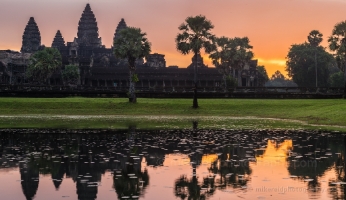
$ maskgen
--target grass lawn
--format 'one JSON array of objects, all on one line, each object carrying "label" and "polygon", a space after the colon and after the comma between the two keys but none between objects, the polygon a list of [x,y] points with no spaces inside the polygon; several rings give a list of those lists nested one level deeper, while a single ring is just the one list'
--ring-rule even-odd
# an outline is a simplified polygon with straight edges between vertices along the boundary
[{"label": "grass lawn", "polygon": [[[221,127],[232,128],[243,127],[250,123],[251,127],[264,128],[285,128],[289,127],[308,128],[313,124],[318,125],[328,125],[321,128],[340,130],[346,130],[346,100],[342,99],[324,99],[320,100],[316,99],[274,99],[199,99],[199,109],[192,109],[192,99],[150,99],[140,98],[136,104],[128,103],[128,99],[122,98],[78,98],[0,98],[0,127],[5,128],[30,127],[57,127],[61,126],[71,128],[103,128],[110,127],[117,128],[121,124],[142,124],[143,127],[148,126],[161,127],[163,122],[168,126],[189,127],[191,121],[195,119],[205,123],[199,123],[203,126],[205,124],[205,128],[212,127],[213,124],[217,124]],[[285,119],[287,120],[271,120],[265,118]],[[239,126],[229,126],[229,124],[239,124]],[[259,118],[261,119],[249,118],[250,116]]]}]

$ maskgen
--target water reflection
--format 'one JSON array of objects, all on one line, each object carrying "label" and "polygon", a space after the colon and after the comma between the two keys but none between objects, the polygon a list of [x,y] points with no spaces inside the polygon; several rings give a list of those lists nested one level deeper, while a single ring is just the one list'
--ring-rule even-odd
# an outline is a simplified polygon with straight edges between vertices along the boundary
[{"label": "water reflection", "polygon": [[[5,175],[17,172],[20,179],[15,183],[22,188],[22,199],[45,199],[43,191],[53,185],[55,191],[49,199],[60,199],[67,190],[75,193],[75,199],[85,200],[109,197],[121,199],[207,199],[250,198],[285,199],[285,197],[292,197],[302,199],[345,199],[346,178],[345,173],[345,155],[344,135],[340,133],[335,134],[298,131],[276,131],[254,130],[247,131],[203,130],[198,130],[197,123],[193,123],[193,129],[189,130],[159,131],[138,131],[135,126],[131,126],[127,131],[99,131],[95,130],[83,131],[49,130],[2,130],[0,137],[0,186],[10,183],[12,178],[4,179]],[[10,189],[0,191],[6,199],[21,199],[10,196],[15,192]],[[67,189],[61,189],[64,185],[73,186]],[[51,185],[47,185],[48,177]],[[105,194],[106,188],[109,193]]]}]

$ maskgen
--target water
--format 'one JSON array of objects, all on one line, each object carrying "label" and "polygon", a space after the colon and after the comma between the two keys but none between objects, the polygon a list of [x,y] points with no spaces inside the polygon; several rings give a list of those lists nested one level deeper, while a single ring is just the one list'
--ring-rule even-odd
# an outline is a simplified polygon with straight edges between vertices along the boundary
[{"label": "water", "polygon": [[31,199],[39,200],[72,199],[88,200],[95,199],[145,199],[149,200],[172,199],[286,199],[344,199],[346,183],[344,133],[322,133],[302,131],[284,131],[250,130],[244,131],[204,130],[140,131],[131,126],[129,130],[109,131],[86,130],[82,131],[54,130],[2,130],[0,137],[0,199],[12,200]]}]

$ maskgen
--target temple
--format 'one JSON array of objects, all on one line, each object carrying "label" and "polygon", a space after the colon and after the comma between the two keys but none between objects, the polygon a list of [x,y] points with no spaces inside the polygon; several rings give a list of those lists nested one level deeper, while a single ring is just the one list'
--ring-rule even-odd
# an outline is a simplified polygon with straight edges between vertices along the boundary
[{"label": "temple", "polygon": [[117,27],[114,34],[114,38],[113,38],[114,40],[118,38],[119,36],[119,32],[124,29],[127,28],[127,25],[124,19],[122,18]]},{"label": "temple", "polygon": [[41,39],[40,32],[36,23],[33,17],[30,17],[30,18],[27,25],[26,25],[22,39],[22,43],[21,52],[24,53],[33,53],[39,50],[41,46]]},{"label": "temple", "polygon": [[65,43],[64,38],[63,38],[61,33],[60,30],[58,30],[52,43],[51,47],[52,47],[56,48],[60,50],[61,47],[65,47]]},{"label": "temple", "polygon": [[94,48],[98,48],[102,46],[101,39],[99,36],[98,32],[98,28],[95,16],[90,7],[90,4],[87,4],[83,12],[80,20],[78,26],[78,30],[77,34],[78,38],[75,38],[75,41],[77,41],[78,45],[83,46],[88,46]]},{"label": "temple", "polygon": [[[58,29],[50,47],[58,48],[62,56],[62,70],[67,65],[78,65],[80,75],[78,85],[96,87],[105,86],[110,87],[129,86],[127,62],[128,61],[114,57],[113,51],[116,46],[107,49],[99,36],[97,21],[95,16],[89,4],[87,4],[78,23],[77,36],[73,41],[65,42],[63,35]],[[166,66],[165,55],[157,53],[149,54],[145,59],[137,59],[136,64],[139,81],[136,86],[148,87],[177,86],[193,86],[193,80],[194,66],[198,65],[198,74],[199,86],[204,87],[220,86],[222,83],[222,76],[216,68],[205,65],[203,61],[203,57],[198,53],[197,57],[193,57],[190,65],[180,68],[176,66]],[[21,52],[16,52],[9,50],[0,50],[0,84],[24,84],[28,82],[25,78],[25,71],[28,64],[30,56],[37,51],[45,47],[41,44],[41,38],[39,29],[33,17],[31,17],[23,33]],[[242,70],[233,72],[233,76],[237,78],[238,82],[238,86],[263,86],[264,82],[257,70],[257,60],[254,60]],[[51,76],[48,84],[53,85],[64,85],[59,71]],[[128,27],[124,19],[122,18],[115,29],[113,39],[119,38],[119,32]]]}]

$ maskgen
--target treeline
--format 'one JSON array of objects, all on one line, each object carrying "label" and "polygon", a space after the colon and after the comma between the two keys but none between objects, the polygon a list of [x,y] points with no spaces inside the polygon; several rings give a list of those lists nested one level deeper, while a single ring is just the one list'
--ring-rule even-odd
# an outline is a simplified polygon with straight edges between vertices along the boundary
[{"label": "treeline", "polygon": [[279,71],[277,71],[269,78],[264,66],[258,66],[258,70],[265,78],[267,82],[266,82],[265,86],[272,87],[277,87],[284,86],[293,87],[297,86],[302,87],[342,87],[346,86],[345,77],[346,55],[346,20],[335,25],[331,35],[328,39],[328,47],[324,47],[321,45],[323,34],[316,30],[312,30],[307,37],[307,41],[300,44],[292,44],[286,57],[286,66],[285,70],[288,74],[288,79]]}]

